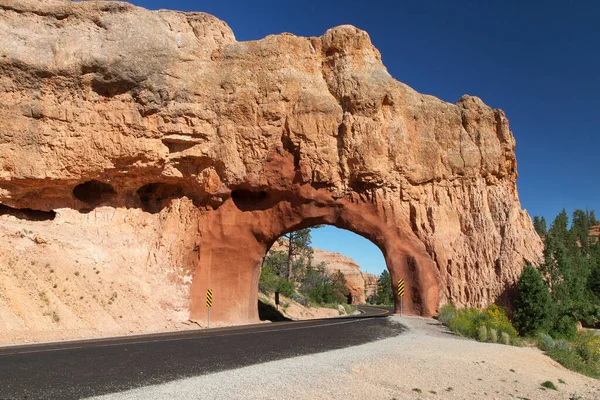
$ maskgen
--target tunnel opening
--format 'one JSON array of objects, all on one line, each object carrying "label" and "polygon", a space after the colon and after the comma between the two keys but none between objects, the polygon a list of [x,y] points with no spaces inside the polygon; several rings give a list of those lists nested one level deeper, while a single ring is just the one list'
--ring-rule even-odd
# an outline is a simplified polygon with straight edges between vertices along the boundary
[{"label": "tunnel opening", "polygon": [[[330,225],[319,225],[290,232],[279,237],[267,251],[262,261],[258,284],[259,294],[259,319],[264,320],[279,321],[280,315],[288,319],[294,320],[356,313],[358,306],[367,304],[389,306],[394,306],[393,286],[382,251],[371,241],[353,232]],[[279,313],[267,313],[271,308]]]},{"label": "tunnel opening", "polygon": [[[371,243],[382,255],[382,273],[370,282],[378,280],[383,275],[385,291],[392,295],[395,313],[399,311],[402,304],[404,313],[429,317],[436,314],[439,306],[439,271],[423,242],[411,230],[409,219],[390,222],[378,206],[367,198],[353,196],[345,197],[334,196],[331,191],[306,185],[301,187],[289,187],[276,189],[238,187],[220,207],[209,214],[199,233],[199,250],[195,256],[195,272],[191,289],[191,319],[205,322],[208,314],[205,295],[208,290],[214,291],[215,305],[210,314],[214,320],[226,323],[250,323],[259,321],[257,303],[261,295],[268,304],[275,305],[274,293],[280,292],[280,310],[286,311],[293,304],[311,304],[309,290],[299,282],[293,265],[279,260],[281,267],[275,267],[269,258],[270,250],[280,250],[285,256],[285,250],[274,247],[281,236],[321,225],[332,228],[313,229],[316,231],[338,228],[349,231]],[[335,277],[319,268],[311,268],[312,282],[333,282]],[[403,301],[393,295],[400,279],[405,280]],[[267,273],[274,280],[286,280],[277,287],[265,288]],[[338,306],[347,306],[348,290],[340,290]],[[331,295],[332,290],[326,289],[321,296]],[[357,296],[356,303],[368,302]],[[282,295],[285,289],[290,297]],[[273,268],[264,268],[268,264]]]},{"label": "tunnel opening", "polygon": [[74,186],[73,193],[74,197],[87,205],[94,207],[111,199],[116,193],[115,189],[109,184],[95,180],[91,180]]}]

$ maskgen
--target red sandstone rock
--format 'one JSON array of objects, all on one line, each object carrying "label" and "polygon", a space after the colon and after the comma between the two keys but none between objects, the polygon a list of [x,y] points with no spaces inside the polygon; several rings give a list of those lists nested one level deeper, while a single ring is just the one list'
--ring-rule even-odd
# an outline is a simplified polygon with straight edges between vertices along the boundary
[{"label": "red sandstone rock", "polygon": [[365,281],[359,265],[351,258],[336,252],[331,252],[318,249],[314,249],[313,261],[315,265],[317,265],[323,262],[324,263],[325,270],[328,274],[332,275],[339,271],[343,274],[346,280],[346,286],[350,292],[352,300],[352,304],[364,303],[366,299],[365,292]]},{"label": "red sandstone rock", "polygon": [[[164,222],[161,211],[176,199],[188,197],[199,211],[185,215],[172,245],[164,249],[167,259],[174,255],[195,273],[191,289],[191,318],[205,320],[205,290],[214,289],[214,305],[211,315],[215,321],[257,321],[257,284],[261,260],[268,247],[285,232],[318,224],[334,225],[363,235],[382,249],[393,280],[406,279],[405,312],[429,316],[435,314],[440,303],[451,301],[458,305],[484,306],[499,299],[517,281],[524,262],[540,262],[543,246],[519,200],[516,185],[515,141],[503,111],[486,106],[479,98],[465,95],[455,105],[419,93],[390,77],[367,33],[349,25],[332,28],[319,37],[306,38],[287,34],[269,36],[259,41],[237,42],[227,24],[207,14],[147,10],[120,2],[14,1],[0,4],[0,106],[0,203],[13,208],[45,211],[71,209],[86,212],[101,205],[126,211],[139,207],[160,226]],[[126,218],[113,224],[136,223]]]}]

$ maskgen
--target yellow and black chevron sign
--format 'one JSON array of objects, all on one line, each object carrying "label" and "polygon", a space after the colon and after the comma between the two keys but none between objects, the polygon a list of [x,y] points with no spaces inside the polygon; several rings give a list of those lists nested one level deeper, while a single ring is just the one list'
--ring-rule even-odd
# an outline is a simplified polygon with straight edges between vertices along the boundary
[{"label": "yellow and black chevron sign", "polygon": [[213,295],[213,291],[210,289],[208,289],[206,293],[206,304],[208,308],[212,307]]},{"label": "yellow and black chevron sign", "polygon": [[398,282],[397,289],[397,293],[399,297],[403,297],[404,295],[404,288],[405,284],[403,279],[399,279]]}]

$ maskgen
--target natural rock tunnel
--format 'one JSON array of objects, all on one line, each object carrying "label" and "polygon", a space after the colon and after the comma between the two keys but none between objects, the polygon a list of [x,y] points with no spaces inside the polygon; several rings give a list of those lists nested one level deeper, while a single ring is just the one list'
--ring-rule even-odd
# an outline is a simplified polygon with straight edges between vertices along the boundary
[{"label": "natural rock tunnel", "polygon": [[[272,35],[258,41],[238,42],[227,24],[208,14],[147,10],[122,2],[72,2],[57,0],[45,2],[22,1],[0,6],[0,30],[9,46],[1,45],[0,124],[0,205],[12,215],[48,213],[58,225],[69,215],[72,223],[102,224],[103,230],[119,225],[153,227],[153,235],[136,237],[147,253],[141,261],[167,269],[179,279],[192,277],[189,308],[192,319],[203,320],[205,289],[214,289],[213,318],[226,322],[257,321],[256,302],[260,260],[277,236],[296,229],[324,223],[353,231],[369,239],[382,250],[393,279],[406,279],[405,310],[419,315],[434,315],[440,303],[451,301],[458,305],[484,306],[499,299],[517,280],[524,263],[541,261],[542,246],[526,211],[521,209],[516,184],[515,141],[503,111],[486,106],[481,99],[466,95],[453,104],[417,92],[391,77],[367,33],[349,25],[332,28],[319,37],[300,37],[290,34]],[[84,213],[99,208],[111,208],[120,218],[106,222],[59,210],[75,210]],[[37,32],[27,44],[21,38],[29,32]]]},{"label": "natural rock tunnel", "polygon": [[[232,197],[216,210],[210,213],[202,226],[195,278],[192,288],[192,319],[206,320],[205,294],[207,289],[213,289],[213,306],[210,317],[218,321],[234,321],[251,322],[257,320],[258,281],[263,257],[277,238],[291,231],[322,224],[328,224],[357,233],[373,242],[382,250],[393,280],[404,278],[407,284],[404,308],[407,313],[428,316],[436,314],[439,301],[439,277],[434,262],[427,253],[424,245],[412,232],[409,220],[399,224],[389,221],[383,210],[362,196],[336,198],[328,190],[316,189],[310,185],[299,185],[292,183],[295,173],[292,156],[272,155],[265,168],[266,176],[276,178],[280,185],[271,184],[259,190],[236,190],[232,192]],[[227,288],[227,290],[215,290],[215,288]]]}]

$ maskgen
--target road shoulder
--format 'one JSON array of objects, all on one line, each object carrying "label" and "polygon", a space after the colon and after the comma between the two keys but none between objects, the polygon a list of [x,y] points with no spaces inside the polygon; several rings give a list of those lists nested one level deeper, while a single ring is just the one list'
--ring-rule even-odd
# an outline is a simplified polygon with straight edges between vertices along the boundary
[{"label": "road shoulder", "polygon": [[[455,336],[435,320],[415,317],[394,317],[390,320],[407,326],[409,330],[401,335],[349,348],[270,362],[193,378],[178,380],[165,384],[141,388],[118,394],[100,397],[96,399],[135,399],[173,397],[184,399],[218,398],[239,399],[269,399],[274,398],[319,399],[384,399],[443,398],[453,399],[488,398],[569,399],[573,394],[585,399],[595,399],[600,390],[600,382],[567,370],[534,348],[522,348],[477,342]],[[558,391],[542,390],[539,385],[549,379],[558,386]]]}]

